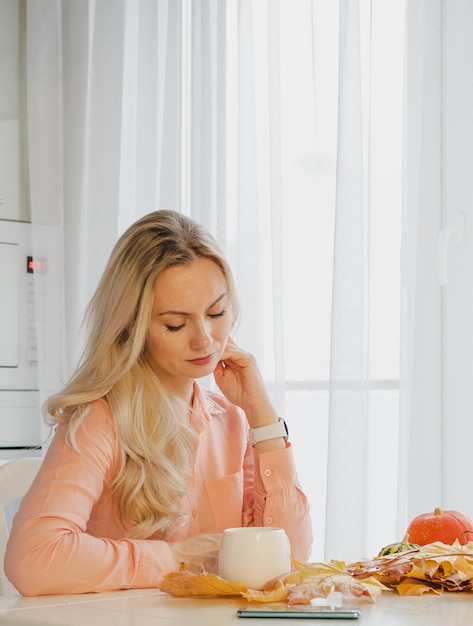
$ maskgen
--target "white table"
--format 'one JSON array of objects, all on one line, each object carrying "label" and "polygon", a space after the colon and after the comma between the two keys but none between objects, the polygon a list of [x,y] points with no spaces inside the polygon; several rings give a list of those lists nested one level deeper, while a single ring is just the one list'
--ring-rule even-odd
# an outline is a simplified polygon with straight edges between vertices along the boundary
[{"label": "white table", "polygon": [[[0,597],[0,626],[51,626],[55,625],[76,626],[255,626],[301,626],[301,620],[268,618],[260,620],[249,618],[241,619],[236,616],[236,608],[247,603],[236,598],[205,599],[197,598],[175,598],[154,590],[129,590],[111,593],[38,597],[34,598]],[[375,604],[362,604],[362,617],[358,620],[311,620],[310,624],[350,624],[364,626],[471,626],[473,622],[473,592],[452,592],[437,596],[428,594],[421,597],[402,597],[393,592],[384,592]]]}]

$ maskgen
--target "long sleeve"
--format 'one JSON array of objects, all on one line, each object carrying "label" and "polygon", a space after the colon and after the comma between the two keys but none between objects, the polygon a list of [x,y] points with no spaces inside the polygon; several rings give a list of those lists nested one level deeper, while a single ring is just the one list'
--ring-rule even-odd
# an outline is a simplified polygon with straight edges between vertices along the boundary
[{"label": "long sleeve", "polygon": [[[118,459],[114,434],[105,403],[101,402],[93,405],[84,425],[78,431],[77,440],[81,453],[76,453],[65,439],[66,426],[59,426],[38,475],[15,516],[5,556],[5,572],[14,585],[23,595],[34,595],[116,590],[123,588],[143,588],[156,586],[162,575],[174,569],[174,562],[168,545],[162,541],[126,539],[119,522],[109,482],[117,468]],[[90,533],[94,525],[106,519],[109,531],[97,537]]]},{"label": "long sleeve", "polygon": [[309,503],[299,484],[294,461],[292,447],[289,443],[285,449],[269,452],[259,452],[255,449],[255,479],[254,525],[282,527],[290,539],[292,557],[302,561],[307,561],[310,557],[312,542],[312,530]]}]

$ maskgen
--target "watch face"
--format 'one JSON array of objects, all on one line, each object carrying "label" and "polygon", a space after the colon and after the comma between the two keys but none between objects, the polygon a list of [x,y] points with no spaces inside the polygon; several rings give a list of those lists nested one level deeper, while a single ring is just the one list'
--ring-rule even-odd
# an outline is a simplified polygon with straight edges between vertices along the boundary
[{"label": "watch face", "polygon": [[289,433],[288,429],[287,424],[283,418],[279,417],[278,420],[279,422],[283,424],[285,431],[285,437],[284,437],[286,441],[287,441],[289,434]]}]

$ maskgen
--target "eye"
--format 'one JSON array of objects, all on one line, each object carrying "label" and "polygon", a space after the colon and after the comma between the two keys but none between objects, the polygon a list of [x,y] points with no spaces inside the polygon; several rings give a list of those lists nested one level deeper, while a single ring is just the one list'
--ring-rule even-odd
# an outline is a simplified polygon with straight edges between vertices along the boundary
[{"label": "eye", "polygon": [[183,328],[184,326],[184,324],[183,324],[176,326],[166,325],[166,330],[170,332],[176,332]]},{"label": "eye", "polygon": [[224,309],[218,313],[209,314],[209,317],[214,319],[217,318],[223,317],[226,315],[227,311]]}]

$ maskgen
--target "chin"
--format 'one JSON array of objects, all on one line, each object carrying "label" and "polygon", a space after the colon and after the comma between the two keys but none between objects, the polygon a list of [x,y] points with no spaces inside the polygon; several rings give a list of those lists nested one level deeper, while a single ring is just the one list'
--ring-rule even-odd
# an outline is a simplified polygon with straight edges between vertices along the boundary
[{"label": "chin", "polygon": [[194,377],[194,378],[199,379],[203,378],[207,376],[212,375],[215,369],[215,367],[209,367],[209,368],[197,373]]},{"label": "chin", "polygon": [[196,368],[197,371],[193,370],[193,376],[191,376],[195,379],[201,379],[206,377],[212,375],[214,371],[216,366],[213,364],[209,364],[208,366],[199,368]]}]

